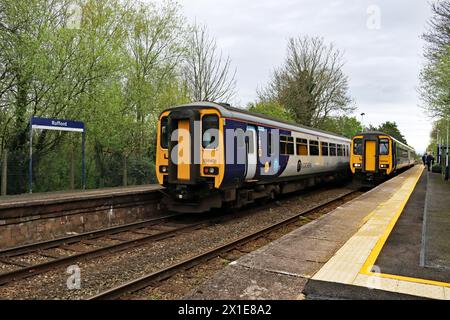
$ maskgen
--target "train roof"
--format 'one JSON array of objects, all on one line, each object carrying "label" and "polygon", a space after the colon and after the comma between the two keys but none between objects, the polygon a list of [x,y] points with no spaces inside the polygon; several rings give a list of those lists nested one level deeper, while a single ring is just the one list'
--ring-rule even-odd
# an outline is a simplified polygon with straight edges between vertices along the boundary
[{"label": "train roof", "polygon": [[368,135],[383,135],[388,136],[397,143],[411,150],[411,151],[415,151],[416,150],[412,147],[404,143],[393,137],[393,136],[383,132],[379,131],[370,131],[366,132],[363,132],[355,135],[355,136]]},{"label": "train roof", "polygon": [[254,122],[256,117],[259,123],[276,127],[282,127],[287,130],[303,132],[303,133],[317,135],[324,137],[338,139],[347,142],[352,142],[349,138],[335,133],[302,125],[287,121],[276,119],[262,114],[251,112],[245,109],[236,108],[226,104],[210,102],[195,102],[174,107],[164,110],[166,111],[178,108],[193,107],[203,107],[214,108],[218,110],[222,116],[232,118],[250,121]]}]

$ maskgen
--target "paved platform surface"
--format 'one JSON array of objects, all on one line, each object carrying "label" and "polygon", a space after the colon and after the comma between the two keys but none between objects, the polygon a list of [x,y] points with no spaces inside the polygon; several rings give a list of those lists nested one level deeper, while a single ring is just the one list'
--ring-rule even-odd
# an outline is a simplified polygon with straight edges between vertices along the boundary
[{"label": "paved platform surface", "polygon": [[[444,269],[450,272],[450,184],[442,180],[440,174],[430,173],[428,176],[426,209],[425,213],[426,227],[423,231],[425,237],[423,245],[423,249],[422,262],[425,267],[441,269]],[[447,277],[446,281],[450,280],[450,277]]]},{"label": "paved platform surface", "polygon": [[58,192],[38,193],[17,195],[5,196],[0,197],[0,209],[19,207],[52,203],[61,203],[69,200],[71,201],[102,198],[109,195],[110,197],[150,192],[162,189],[160,185],[155,184],[153,185],[148,185],[124,187],[105,188],[92,190],[64,191]]},{"label": "paved platform surface", "polygon": [[[371,250],[359,245],[359,241],[364,238],[351,238],[372,220],[377,210],[381,210],[379,219],[390,222],[388,218],[383,217],[383,205],[388,199],[399,206],[403,203],[407,192],[411,189],[422,172],[422,168],[415,167],[390,180],[326,215],[245,256],[234,262],[218,273],[209,281],[203,284],[187,295],[185,299],[304,299],[302,292],[309,280],[326,267],[330,275],[337,267],[327,267],[328,263],[335,260],[335,256],[348,241],[352,239],[353,246],[343,251],[344,254],[355,253],[357,267],[345,264],[345,260],[338,261],[345,270],[354,272],[353,277],[361,267]],[[388,292],[382,291],[383,297],[392,298],[405,297],[396,292]],[[375,291],[367,289],[359,294],[360,297],[373,297]],[[375,239],[365,239],[366,244],[373,245],[378,241]],[[346,274],[342,274],[343,278],[350,277]]]},{"label": "paved platform surface", "polygon": [[418,182],[393,230],[390,234],[375,263],[381,273],[446,282],[450,282],[450,185],[442,181],[439,174],[424,171]]},{"label": "paved platform surface", "polygon": [[[449,248],[450,234],[448,229],[450,221],[450,213],[449,206],[450,190],[438,175],[422,172],[422,166],[409,170],[414,173],[402,183],[392,197],[381,203],[364,226],[360,228],[312,278],[308,283],[305,290],[307,294],[319,296],[357,298],[357,293],[364,289],[371,290],[373,298],[381,298],[388,293],[402,294],[401,298],[415,297],[437,299],[450,299],[450,274],[445,266],[449,261]],[[344,286],[350,285],[357,289],[343,293],[339,290]],[[439,262],[431,268],[429,264]]]}]

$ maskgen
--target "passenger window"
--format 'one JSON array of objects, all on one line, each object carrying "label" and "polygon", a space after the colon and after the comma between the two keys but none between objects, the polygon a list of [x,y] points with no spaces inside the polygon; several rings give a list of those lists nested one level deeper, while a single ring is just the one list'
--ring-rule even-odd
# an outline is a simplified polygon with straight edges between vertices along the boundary
[{"label": "passenger window", "polygon": [[168,141],[169,143],[168,134],[168,117],[163,117],[162,119],[161,117],[160,128],[160,142],[161,148],[166,149],[168,148]]},{"label": "passenger window", "polygon": [[294,153],[294,138],[292,137],[286,137],[288,138],[287,149],[287,154],[290,155],[294,155],[295,151]]},{"label": "passenger window", "polygon": [[218,147],[219,127],[219,119],[217,115],[205,115],[202,119],[202,144],[203,148],[208,149],[215,149]]},{"label": "passenger window", "polygon": [[379,142],[379,154],[382,155],[388,155],[389,153],[389,140],[387,139],[380,139]]},{"label": "passenger window", "polygon": [[308,154],[308,148],[307,139],[296,138],[297,155],[302,156],[307,156]]},{"label": "passenger window", "polygon": [[329,154],[329,144],[326,142],[321,142],[322,157],[323,156],[328,156]]},{"label": "passenger window", "polygon": [[280,136],[280,154],[283,155],[293,155],[294,153],[294,138],[289,136],[281,135]]},{"label": "passenger window", "polygon": [[319,143],[318,141],[310,140],[309,143],[309,147],[310,155],[313,156],[318,156],[319,154]]},{"label": "passenger window", "polygon": [[353,142],[353,154],[356,155],[362,155],[362,139],[354,139]]},{"label": "passenger window", "polygon": [[342,145],[338,144],[337,147],[337,156],[343,156],[343,154]]},{"label": "passenger window", "polygon": [[336,144],[330,143],[329,147],[330,155],[331,156],[336,156]]}]

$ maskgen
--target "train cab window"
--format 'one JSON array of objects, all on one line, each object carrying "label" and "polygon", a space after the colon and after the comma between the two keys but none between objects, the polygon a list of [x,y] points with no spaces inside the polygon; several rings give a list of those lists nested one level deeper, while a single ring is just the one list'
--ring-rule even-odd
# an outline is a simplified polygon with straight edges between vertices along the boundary
[{"label": "train cab window", "polygon": [[362,155],[363,144],[362,143],[362,139],[354,139],[353,142],[353,154],[356,155]]},{"label": "train cab window", "polygon": [[283,155],[293,155],[294,153],[294,138],[290,136],[280,135],[280,154]]},{"label": "train cab window", "polygon": [[218,134],[219,126],[219,119],[217,115],[206,115],[202,117],[202,144],[203,148],[208,149],[216,149],[218,146],[219,140],[218,142],[218,138],[219,132]]},{"label": "train cab window", "polygon": [[389,140],[387,139],[380,139],[379,142],[379,154],[382,155],[388,155],[389,153]]},{"label": "train cab window", "polygon": [[307,139],[296,138],[297,155],[302,156],[307,156],[308,154],[308,148]]},{"label": "train cab window", "polygon": [[339,144],[337,146],[337,156],[343,156],[343,148],[342,148],[343,146]]},{"label": "train cab window", "polygon": [[329,154],[329,144],[326,142],[321,142],[322,157],[323,156],[328,156]]},{"label": "train cab window", "polygon": [[163,117],[161,118],[160,127],[160,142],[161,148],[166,149],[168,148],[168,141],[169,143],[168,134],[168,117]]},{"label": "train cab window", "polygon": [[309,143],[309,147],[310,155],[313,156],[318,156],[319,154],[319,143],[318,141],[310,140]]},{"label": "train cab window", "polygon": [[329,152],[330,156],[336,156],[336,144],[332,143],[330,143],[329,148]]}]

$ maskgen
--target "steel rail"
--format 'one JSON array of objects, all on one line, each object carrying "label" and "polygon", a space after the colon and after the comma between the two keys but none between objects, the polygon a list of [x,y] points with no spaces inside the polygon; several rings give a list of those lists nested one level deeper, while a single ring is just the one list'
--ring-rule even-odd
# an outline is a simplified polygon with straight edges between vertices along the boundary
[{"label": "steel rail", "polygon": [[281,227],[295,222],[299,217],[321,209],[358,191],[353,190],[331,200],[325,201],[311,208],[302,211],[290,217],[254,232],[214,248],[195,256],[186,259],[160,270],[132,280],[88,298],[88,300],[107,300],[116,299],[122,296],[142,289],[154,283],[170,277],[179,272],[193,267],[205,261],[212,259],[222,253],[227,252],[235,248],[248,242],[261,237]]},{"label": "steel rail", "polygon": [[83,240],[95,238],[103,236],[131,230],[153,225],[159,222],[172,218],[181,216],[184,214],[176,214],[172,215],[169,215],[132,223],[95,230],[69,236],[23,245],[0,250],[0,257],[11,257],[21,255],[55,247],[65,244],[72,244]]},{"label": "steel rail", "polygon": [[181,232],[197,229],[204,225],[208,224],[208,222],[200,222],[190,225],[181,227],[173,230],[165,231],[155,234],[142,237],[134,240],[130,240],[115,244],[84,252],[38,264],[1,274],[0,275],[0,285],[2,285],[10,282],[46,272],[59,267],[70,265],[76,262],[84,261],[88,259],[96,258],[140,245],[147,242],[161,240],[175,235]]}]

